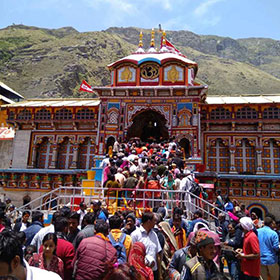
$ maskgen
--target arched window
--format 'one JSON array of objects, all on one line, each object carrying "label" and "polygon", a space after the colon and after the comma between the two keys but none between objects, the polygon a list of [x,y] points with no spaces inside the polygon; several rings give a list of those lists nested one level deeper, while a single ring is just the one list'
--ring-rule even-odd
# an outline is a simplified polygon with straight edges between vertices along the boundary
[{"label": "arched window", "polygon": [[266,119],[279,119],[280,117],[280,108],[274,107],[268,107],[270,108],[266,108],[263,113],[263,118]]},{"label": "arched window", "polygon": [[257,119],[258,117],[257,111],[253,108],[249,107],[243,107],[245,108],[238,109],[236,113],[236,118],[239,119]]},{"label": "arched window", "polygon": [[251,145],[250,144],[248,140],[249,139],[243,139],[240,146],[236,147],[235,158],[235,163],[236,169],[238,173],[249,174],[255,174],[256,166],[256,156],[255,147]]},{"label": "arched window", "polygon": [[90,138],[86,138],[84,142],[80,145],[79,152],[78,164],[78,168],[83,169],[89,169],[94,166],[94,160],[95,148],[94,143],[91,142]]},{"label": "arched window", "polygon": [[94,111],[89,109],[82,109],[78,111],[76,116],[78,120],[93,119],[94,119]]},{"label": "arched window", "polygon": [[60,144],[59,150],[58,153],[58,160],[57,165],[59,169],[68,169],[71,164],[73,160],[73,151],[74,153],[73,145],[71,145],[71,144],[68,137],[65,137],[64,141]]},{"label": "arched window", "polygon": [[55,113],[55,117],[53,117],[57,120],[67,120],[72,119],[73,115],[72,117],[72,112],[69,110],[65,108],[59,110]]},{"label": "arched window", "polygon": [[18,120],[30,120],[32,116],[31,112],[30,111],[30,110],[25,109],[21,111],[20,111],[17,117]]},{"label": "arched window", "polygon": [[231,119],[231,112],[227,109],[220,107],[218,108],[217,108],[211,111],[210,115],[210,119],[215,120]]},{"label": "arched window", "polygon": [[274,139],[270,139],[267,145],[265,146],[264,146],[262,154],[262,165],[265,173],[276,174],[280,174],[280,148],[276,143]]},{"label": "arched window", "polygon": [[37,150],[37,155],[36,160],[37,158],[36,167],[39,168],[44,169],[48,168],[51,162],[52,158],[52,152],[51,143],[50,143],[48,138],[46,136],[38,147]]},{"label": "arched window", "polygon": [[208,155],[208,164],[211,171],[225,173],[229,172],[230,157],[229,148],[223,144],[223,143],[222,139],[218,139],[215,141],[215,145],[211,145]]},{"label": "arched window", "polygon": [[35,120],[50,120],[51,118],[51,113],[50,111],[45,109],[42,109],[38,111],[37,112],[35,115]]}]

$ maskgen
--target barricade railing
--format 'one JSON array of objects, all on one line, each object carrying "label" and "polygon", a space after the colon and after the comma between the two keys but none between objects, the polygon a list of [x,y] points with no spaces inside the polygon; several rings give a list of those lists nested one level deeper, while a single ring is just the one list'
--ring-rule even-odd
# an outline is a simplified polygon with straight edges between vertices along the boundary
[{"label": "barricade railing", "polygon": [[102,201],[105,208],[105,205],[111,214],[118,210],[122,210],[127,208],[132,209],[138,214],[146,209],[162,206],[166,207],[170,215],[172,208],[179,207],[183,209],[186,214],[186,217],[189,221],[195,211],[200,210],[203,214],[205,219],[216,222],[218,219],[218,213],[228,214],[226,212],[212,204],[208,201],[187,191],[160,189],[140,189],[118,188],[103,188],[98,184],[94,187],[85,187],[87,188],[68,186],[61,186],[33,200],[27,204],[16,209],[20,211],[31,208],[31,211],[44,210],[54,211],[65,205],[69,206],[72,208],[79,205],[75,205],[75,199],[79,198],[89,204],[92,199],[98,199]]}]

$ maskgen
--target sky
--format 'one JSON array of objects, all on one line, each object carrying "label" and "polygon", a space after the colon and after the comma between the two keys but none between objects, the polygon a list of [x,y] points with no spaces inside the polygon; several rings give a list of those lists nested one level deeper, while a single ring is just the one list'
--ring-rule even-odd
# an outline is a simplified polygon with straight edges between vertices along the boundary
[{"label": "sky", "polygon": [[222,36],[234,38],[262,37],[280,40],[280,0],[0,0],[0,28],[4,28],[13,24],[21,24],[46,28],[58,28],[67,26],[71,26],[81,32],[105,30],[110,27],[138,27],[148,29],[157,28],[160,23],[164,30],[187,30],[197,34]]}]

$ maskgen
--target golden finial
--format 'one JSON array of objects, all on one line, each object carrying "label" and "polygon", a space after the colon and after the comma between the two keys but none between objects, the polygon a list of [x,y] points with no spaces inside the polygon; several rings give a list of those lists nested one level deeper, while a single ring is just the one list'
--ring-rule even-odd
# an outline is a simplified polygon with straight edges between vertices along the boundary
[{"label": "golden finial", "polygon": [[141,48],[143,47],[143,35],[142,30],[139,35],[139,42],[138,47]]},{"label": "golden finial", "polygon": [[162,35],[162,45],[166,45],[166,34],[165,30],[163,30]]},{"label": "golden finial", "polygon": [[154,38],[155,36],[155,32],[153,27],[151,34],[151,42],[150,46],[153,47],[155,46]]}]

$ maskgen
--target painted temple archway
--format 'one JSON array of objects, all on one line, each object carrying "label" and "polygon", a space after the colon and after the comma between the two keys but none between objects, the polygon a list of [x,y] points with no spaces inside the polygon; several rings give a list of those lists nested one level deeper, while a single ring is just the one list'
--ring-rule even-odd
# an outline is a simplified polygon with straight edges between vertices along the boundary
[{"label": "painted temple archway", "polygon": [[111,136],[110,135],[107,139],[106,144],[106,153],[108,153],[110,145],[113,149],[113,147],[115,142],[115,137]]},{"label": "painted temple archway", "polygon": [[130,139],[136,137],[140,138],[143,141],[161,141],[169,138],[168,129],[166,125],[167,122],[164,116],[158,112],[152,109],[148,109],[140,112],[135,115],[132,120],[132,124],[129,128],[127,132],[127,139]]},{"label": "painted temple archway", "polygon": [[184,138],[183,138],[179,141],[179,145],[184,149],[184,154],[185,158],[189,158],[190,157],[192,153],[191,152],[191,144],[189,140],[190,139]]}]

